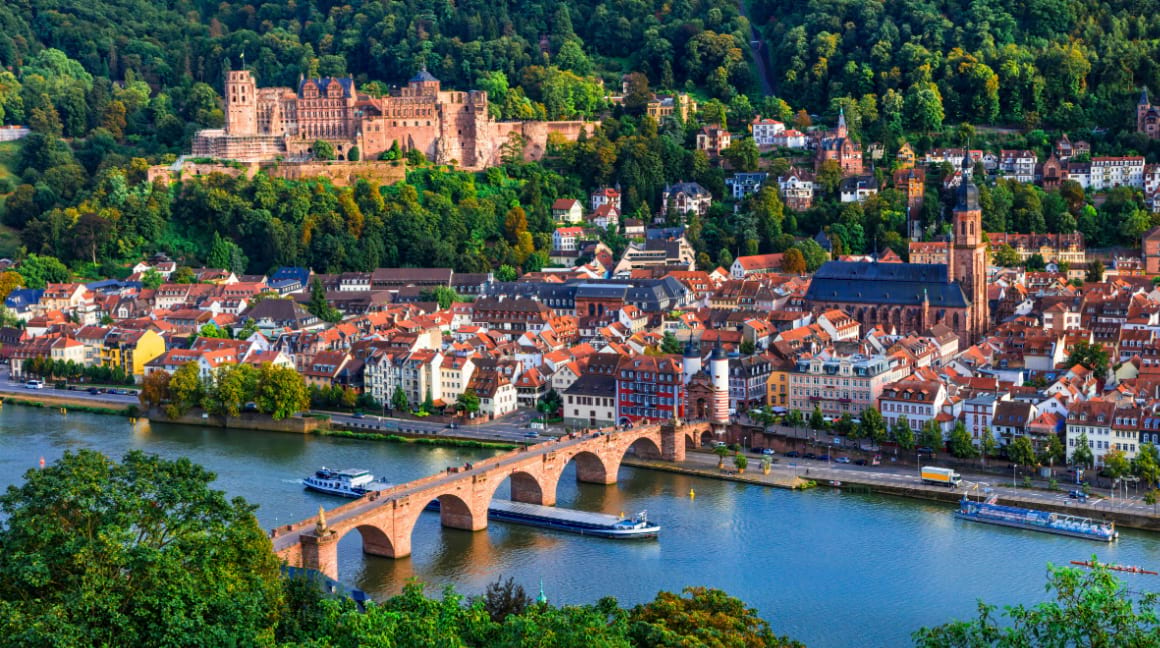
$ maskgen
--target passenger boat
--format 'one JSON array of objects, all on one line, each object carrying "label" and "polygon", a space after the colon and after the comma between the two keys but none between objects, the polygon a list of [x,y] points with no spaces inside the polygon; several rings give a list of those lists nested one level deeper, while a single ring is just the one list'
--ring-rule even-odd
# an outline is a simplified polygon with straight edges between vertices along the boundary
[{"label": "passenger boat", "polygon": [[1089,518],[1010,506],[997,505],[994,495],[985,502],[975,502],[964,496],[960,503],[960,508],[954,515],[959,518],[979,522],[1106,542],[1118,540],[1118,533],[1113,522],[1100,522]]},{"label": "passenger boat", "polygon": [[307,489],[327,494],[351,498],[360,498],[372,492],[392,487],[390,483],[384,480],[377,480],[369,471],[361,469],[331,470],[324,467],[300,481]]},{"label": "passenger boat", "polygon": [[[493,499],[488,509],[488,520],[493,520],[599,537],[617,539],[645,539],[656,538],[662,527],[648,520],[646,510],[631,518],[513,501],[504,499]],[[426,510],[439,511],[439,503],[437,499],[427,505]]]}]

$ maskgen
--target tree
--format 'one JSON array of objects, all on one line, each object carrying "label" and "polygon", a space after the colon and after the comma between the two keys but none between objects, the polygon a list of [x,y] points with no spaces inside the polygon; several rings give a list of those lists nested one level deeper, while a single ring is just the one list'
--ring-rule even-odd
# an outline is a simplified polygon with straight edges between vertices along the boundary
[{"label": "tree", "polygon": [[142,274],[141,279],[142,287],[149,290],[155,290],[164,282],[164,278],[155,268],[150,268]]},{"label": "tree", "polygon": [[211,249],[206,261],[208,267],[222,269],[239,274],[244,273],[247,263],[247,259],[240,246],[232,241],[221,236],[215,231]]},{"label": "tree", "polygon": [[5,271],[0,274],[0,302],[6,299],[13,290],[23,287],[25,279],[20,273],[13,271]]},{"label": "tree", "polygon": [[923,424],[921,431],[919,443],[924,447],[928,447],[936,451],[942,451],[945,447],[943,434],[938,424],[934,419],[930,419]]},{"label": "tree", "polygon": [[1133,462],[1133,473],[1137,476],[1144,482],[1145,486],[1155,486],[1160,479],[1160,450],[1153,443],[1142,443]]},{"label": "tree", "polygon": [[1072,451],[1071,460],[1074,465],[1090,468],[1094,463],[1094,457],[1085,432],[1081,432],[1076,441],[1075,449]]},{"label": "tree", "polygon": [[744,339],[739,346],[739,353],[743,356],[750,356],[756,353],[756,347],[753,341],[748,339]]},{"label": "tree", "polygon": [[25,285],[30,288],[42,289],[49,283],[61,283],[69,281],[70,274],[66,266],[55,257],[31,254],[20,263],[17,271],[24,277]]},{"label": "tree", "polygon": [[495,280],[502,282],[511,282],[516,280],[519,276],[515,268],[510,265],[504,264],[499,267],[495,274]]},{"label": "tree", "polygon": [[810,416],[809,423],[810,427],[815,430],[822,430],[826,428],[826,422],[819,406],[816,406]]},{"label": "tree", "polygon": [[240,412],[243,405],[256,397],[256,391],[259,373],[252,365],[244,364],[224,364],[215,369],[208,393],[208,399],[211,405],[208,409],[212,413],[227,416],[237,416]]},{"label": "tree", "polygon": [[533,603],[533,599],[527,595],[523,587],[515,583],[513,578],[509,577],[506,581],[499,579],[489,584],[480,600],[484,609],[494,623],[503,623],[509,616],[524,614]]},{"label": "tree", "polygon": [[1048,565],[1048,590],[1055,593],[1054,599],[1029,607],[1018,605],[1006,607],[1000,616],[995,606],[979,603],[979,617],[973,620],[953,622],[933,628],[923,628],[912,635],[917,648],[971,648],[1029,646],[1143,647],[1155,645],[1160,626],[1157,621],[1160,595],[1154,592],[1132,593],[1093,557],[1094,567],[1090,570]]},{"label": "tree", "polygon": [[361,152],[358,146],[352,146],[348,152],[347,157],[348,161],[356,162],[361,160]]},{"label": "tree", "polygon": [[314,159],[319,160],[328,161],[335,160],[337,156],[333,145],[324,140],[315,140],[311,146],[311,153]]},{"label": "tree", "polygon": [[787,638],[775,636],[768,623],[757,616],[756,610],[746,607],[743,602],[719,590],[701,587],[686,587],[682,595],[666,592],[660,592],[653,601],[634,607],[629,614],[629,636],[632,645],[641,648],[661,648],[673,646],[700,646],[786,648],[802,648],[802,645]]},{"label": "tree", "polygon": [[1154,509],[1154,515],[1157,514],[1157,505],[1160,504],[1160,490],[1154,489],[1150,489],[1144,493],[1143,498],[1144,503],[1147,504],[1152,505]]},{"label": "tree", "polygon": [[786,273],[795,274],[804,274],[807,270],[806,262],[801,250],[794,248],[790,248],[783,253],[782,262],[782,271]]},{"label": "tree", "polygon": [[168,415],[172,418],[177,418],[201,403],[204,393],[204,388],[197,363],[192,361],[184,364],[175,371],[170,380],[169,385],[170,405],[166,407]]},{"label": "tree", "polygon": [[974,446],[971,436],[961,421],[958,421],[954,427],[950,436],[949,445],[950,450],[953,455],[958,458],[976,458],[979,454],[978,449]]},{"label": "tree", "polygon": [[905,415],[901,415],[891,429],[891,437],[901,450],[909,452],[915,448],[915,436]]},{"label": "tree", "polygon": [[993,432],[989,426],[984,428],[980,441],[980,453],[983,458],[985,463],[986,458],[993,456],[997,449],[998,444]]},{"label": "tree", "polygon": [[859,427],[863,437],[869,439],[875,444],[881,444],[886,438],[887,431],[885,421],[878,409],[874,407],[870,407],[862,412],[860,419]]},{"label": "tree", "polygon": [[785,424],[795,428],[804,425],[805,419],[801,411],[797,409],[792,409],[785,415]]},{"label": "tree", "polygon": [[271,363],[264,363],[259,367],[254,395],[254,401],[258,408],[259,412],[270,415],[275,421],[288,418],[309,407],[309,396],[304,379],[294,368],[278,366]]},{"label": "tree", "polygon": [[460,410],[469,416],[479,411],[480,405],[480,401],[478,396],[473,390],[469,389],[460,395],[457,403]]},{"label": "tree", "polygon": [[1022,259],[1012,246],[1006,243],[1004,243],[993,249],[992,256],[992,264],[1003,267],[1015,267],[1021,265]]},{"label": "tree", "polygon": [[864,436],[856,423],[854,423],[853,418],[849,413],[845,413],[835,422],[833,431],[840,436],[848,436],[852,438],[861,438]]},{"label": "tree", "polygon": [[1130,473],[1131,467],[1130,463],[1123,451],[1119,449],[1111,449],[1105,455],[1103,459],[1104,463],[1104,471],[1113,481]]},{"label": "tree", "polygon": [[662,352],[668,354],[679,354],[681,350],[680,340],[671,332],[666,331],[664,334],[660,347]]},{"label": "tree", "polygon": [[393,410],[397,410],[400,412],[405,413],[410,411],[410,406],[408,397],[400,385],[396,387],[391,397],[391,406]]},{"label": "tree", "polygon": [[1026,466],[1033,466],[1037,463],[1033,445],[1029,437],[1023,436],[1016,436],[1009,444],[1007,450],[1009,459],[1017,465]]},{"label": "tree", "polygon": [[170,375],[163,371],[155,371],[145,375],[142,384],[139,394],[139,400],[143,408],[150,409],[158,407],[164,402],[171,398],[169,389]]},{"label": "tree", "polygon": [[307,310],[322,321],[332,323],[336,323],[342,321],[342,313],[330,305],[320,280],[316,276],[311,283],[311,297],[307,306]]},{"label": "tree", "polygon": [[734,454],[734,464],[740,474],[744,472],[748,465],[748,458],[744,455],[739,452]]},{"label": "tree", "polygon": [[1101,380],[1105,377],[1109,363],[1109,355],[1107,349],[1097,342],[1093,344],[1081,339],[1073,345],[1066,362],[1068,367],[1072,367],[1078,364],[1083,366],[1092,371],[1094,377]]},{"label": "tree", "polygon": [[760,154],[752,137],[734,138],[726,150],[722,152],[722,156],[728,161],[734,170],[748,172],[757,171]]},{"label": "tree", "polygon": [[128,452],[119,464],[92,450],[69,451],[53,465],[25,473],[25,481],[0,497],[0,576],[0,629],[6,645],[113,645],[150,647],[180,645],[266,645],[281,601],[279,564],[266,534],[252,514],[254,509],[239,498],[228,502],[222,492],[208,488],[216,476],[186,459],[171,461],[137,451]]},{"label": "tree", "polygon": [[1087,282],[1094,283],[1102,282],[1105,269],[1101,261],[1096,259],[1089,262],[1087,267],[1085,279]]},{"label": "tree", "polygon": [[714,452],[719,458],[718,469],[723,471],[725,462],[725,458],[729,455],[730,451],[728,447],[724,445],[719,445],[714,448]]},{"label": "tree", "polygon": [[1066,458],[1066,454],[1064,445],[1058,434],[1050,434],[1047,439],[1039,458],[1040,463],[1046,463],[1050,466],[1054,466],[1054,462],[1063,462]]}]

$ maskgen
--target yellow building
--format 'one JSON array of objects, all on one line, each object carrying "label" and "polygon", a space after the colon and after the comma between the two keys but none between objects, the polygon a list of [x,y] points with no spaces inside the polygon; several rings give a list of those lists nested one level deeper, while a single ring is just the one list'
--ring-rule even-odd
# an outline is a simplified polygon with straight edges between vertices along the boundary
[{"label": "yellow building", "polygon": [[145,364],[165,353],[165,340],[153,330],[134,330],[114,329],[105,338],[101,353],[101,366],[120,369],[140,380],[144,378]]},{"label": "yellow building", "polygon": [[771,372],[767,380],[766,399],[766,405],[770,407],[787,407],[789,386],[789,371],[790,367],[788,363],[781,363],[775,362],[771,364]]}]

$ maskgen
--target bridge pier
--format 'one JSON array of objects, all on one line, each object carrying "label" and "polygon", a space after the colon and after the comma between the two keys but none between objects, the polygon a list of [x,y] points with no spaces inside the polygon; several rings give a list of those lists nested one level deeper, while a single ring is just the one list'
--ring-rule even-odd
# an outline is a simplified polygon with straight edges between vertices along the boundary
[{"label": "bridge pier", "polygon": [[663,425],[661,428],[661,451],[662,459],[666,461],[679,462],[685,461],[686,457],[686,442],[684,429],[673,421]]},{"label": "bridge pier", "polygon": [[318,571],[333,579],[338,580],[338,558],[337,554],[338,534],[330,533],[321,537],[310,534],[302,534],[300,538],[302,567]]},{"label": "bridge pier", "polygon": [[556,506],[556,488],[558,481],[558,474],[546,474],[541,476],[539,480],[527,473],[517,472],[511,474],[510,481],[511,489],[510,496],[513,501],[548,506]]}]

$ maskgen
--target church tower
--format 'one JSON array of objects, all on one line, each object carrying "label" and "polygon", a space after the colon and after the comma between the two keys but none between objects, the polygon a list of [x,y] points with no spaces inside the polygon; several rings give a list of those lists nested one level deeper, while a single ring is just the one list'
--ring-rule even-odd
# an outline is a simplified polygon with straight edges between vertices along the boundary
[{"label": "church tower", "polygon": [[841,138],[846,138],[848,135],[848,129],[844,114],[844,107],[840,107],[838,122],[836,130],[836,137]]},{"label": "church tower", "polygon": [[245,69],[236,71],[227,69],[225,84],[225,130],[228,135],[252,136],[257,134],[257,91],[256,82],[252,74]]},{"label": "church tower", "polygon": [[953,240],[948,278],[959,282],[965,295],[970,303],[967,320],[955,333],[965,334],[968,341],[973,344],[986,330],[990,321],[987,294],[987,245],[984,241],[981,222],[981,210],[978,199],[978,189],[969,176],[971,161],[969,154],[963,158],[962,177],[953,214]]}]

